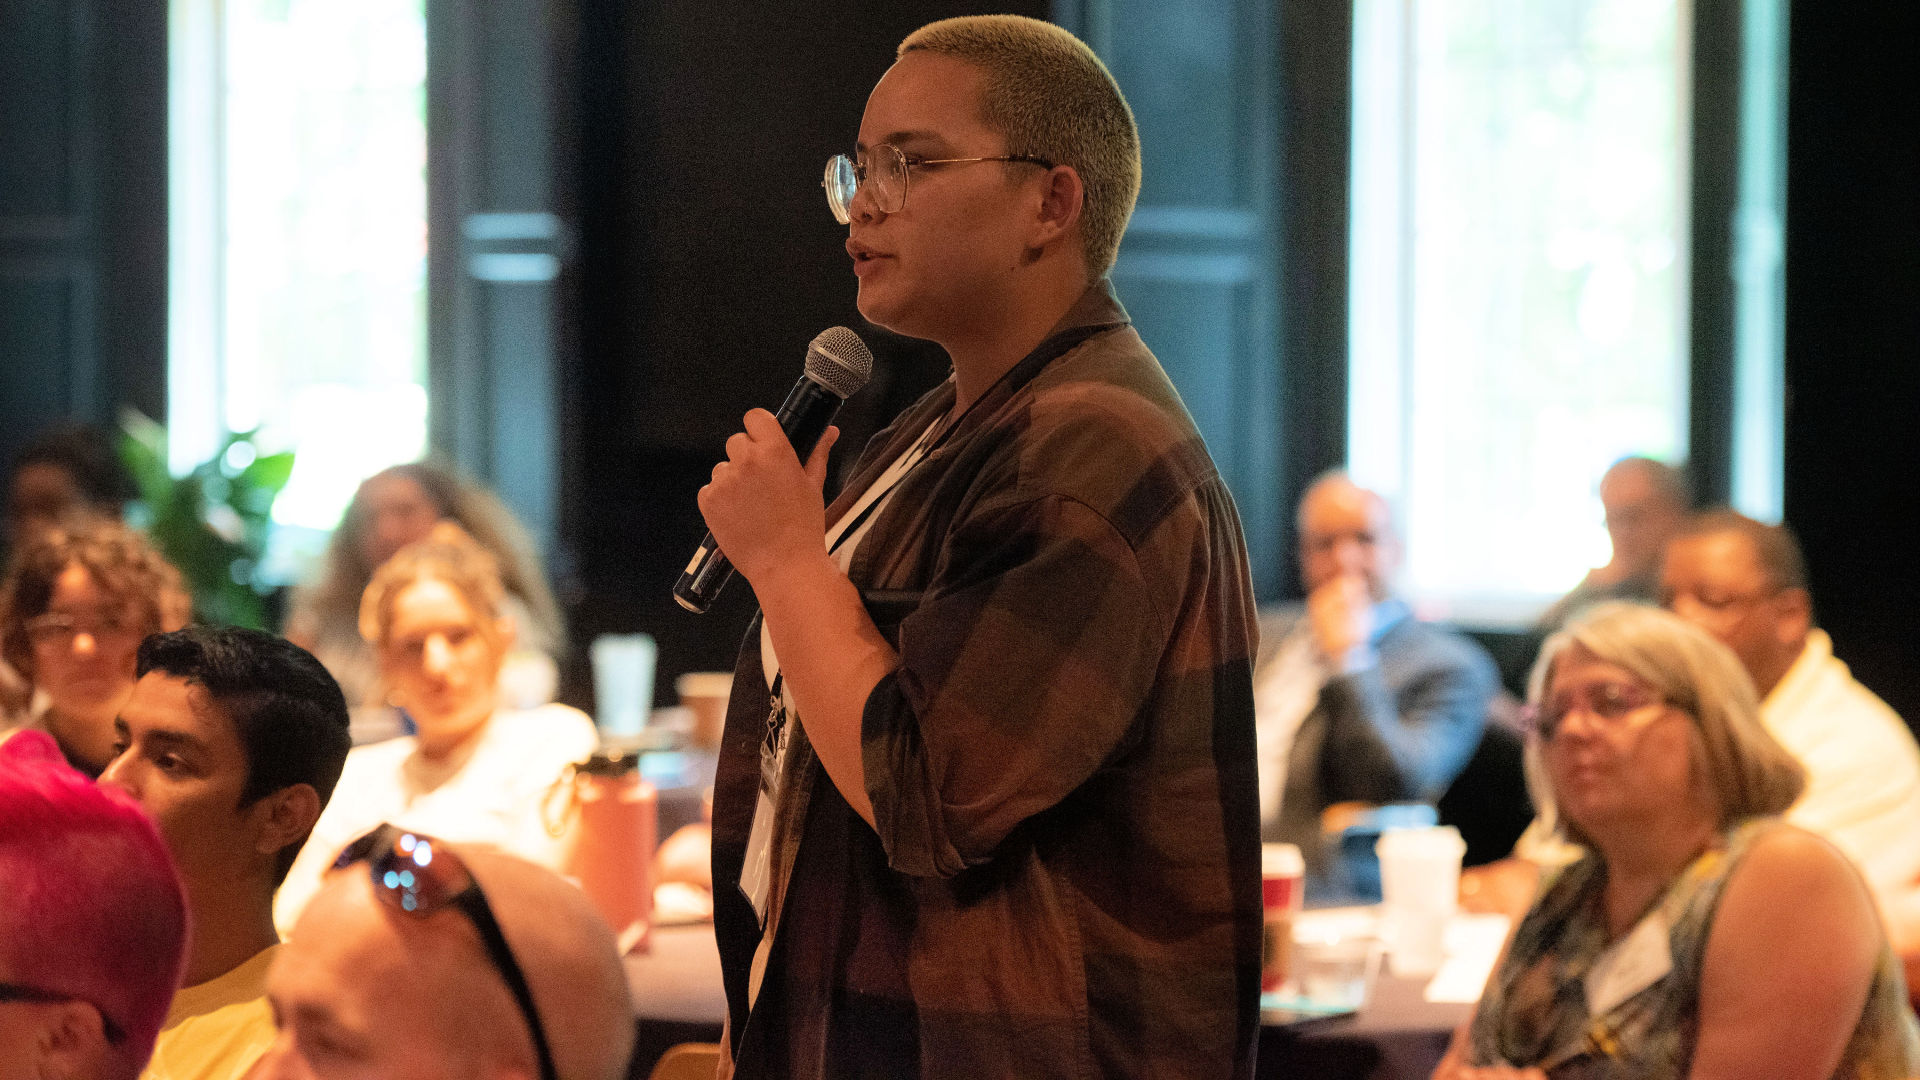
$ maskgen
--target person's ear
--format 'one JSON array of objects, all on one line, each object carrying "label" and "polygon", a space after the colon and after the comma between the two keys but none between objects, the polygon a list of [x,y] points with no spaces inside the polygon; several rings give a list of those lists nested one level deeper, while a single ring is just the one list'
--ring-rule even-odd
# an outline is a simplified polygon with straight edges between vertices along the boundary
[{"label": "person's ear", "polygon": [[1782,590],[1774,597],[1776,639],[1783,645],[1792,645],[1803,640],[1812,628],[1812,617],[1810,593],[1805,588],[1792,587]]},{"label": "person's ear", "polygon": [[1042,248],[1075,231],[1081,221],[1085,196],[1083,184],[1076,170],[1069,165],[1056,165],[1046,172],[1028,245],[1034,249]]},{"label": "person's ear", "polygon": [[257,854],[276,856],[287,847],[301,842],[309,835],[323,808],[323,802],[312,785],[303,782],[293,784],[263,796],[248,809],[254,824],[254,848]]},{"label": "person's ear", "polygon": [[49,1080],[78,1080],[85,1077],[103,1075],[108,1044],[103,1016],[95,1005],[79,1001],[66,1001],[47,1006],[38,1036],[36,1048],[40,1057],[38,1075]]},{"label": "person's ear", "polygon": [[517,643],[518,629],[517,622],[511,615],[503,614],[493,621],[494,637],[499,655],[504,656],[511,652]]}]

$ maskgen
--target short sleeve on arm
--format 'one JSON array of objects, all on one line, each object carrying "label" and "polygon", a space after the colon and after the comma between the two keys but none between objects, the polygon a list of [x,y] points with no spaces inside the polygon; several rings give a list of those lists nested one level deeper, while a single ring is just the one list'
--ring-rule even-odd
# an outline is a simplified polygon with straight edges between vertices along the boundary
[{"label": "short sleeve on arm", "polygon": [[1055,805],[1124,749],[1158,676],[1170,630],[1165,585],[1147,581],[1136,549],[1099,513],[1067,496],[1047,495],[975,513],[952,534],[923,602],[899,625],[900,666],[873,689],[863,716],[863,764],[877,832],[893,869],[918,876],[949,876],[990,859],[996,846],[1024,820]]}]

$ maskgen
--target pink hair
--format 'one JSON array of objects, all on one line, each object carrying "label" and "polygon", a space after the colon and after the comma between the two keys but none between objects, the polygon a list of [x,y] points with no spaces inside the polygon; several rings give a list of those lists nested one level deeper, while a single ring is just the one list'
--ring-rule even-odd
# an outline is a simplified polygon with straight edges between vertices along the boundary
[{"label": "pink hair", "polygon": [[132,1080],[146,1063],[184,969],[187,926],[185,897],[168,853],[149,818],[122,792],[99,788],[65,763],[53,739],[40,731],[22,731],[0,746],[0,921],[0,954],[14,982],[90,1002],[128,1037],[110,1048],[111,1078]]}]

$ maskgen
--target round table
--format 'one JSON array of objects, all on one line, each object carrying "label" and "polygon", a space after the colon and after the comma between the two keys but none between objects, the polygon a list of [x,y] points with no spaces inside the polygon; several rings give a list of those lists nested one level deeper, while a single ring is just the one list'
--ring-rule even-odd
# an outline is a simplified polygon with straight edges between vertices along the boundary
[{"label": "round table", "polygon": [[[1307,1077],[1337,1080],[1426,1080],[1444,1052],[1453,1029],[1470,1016],[1472,1005],[1429,1003],[1423,998],[1424,980],[1404,979],[1381,972],[1366,1004],[1357,1015],[1284,1025],[1263,1024],[1257,1073],[1262,1078]],[[673,1044],[689,1041],[717,1042],[726,1008],[717,952],[710,923],[655,928],[648,952],[629,956],[624,963],[637,1018],[637,1039],[631,1078],[644,1079],[659,1056]]]}]

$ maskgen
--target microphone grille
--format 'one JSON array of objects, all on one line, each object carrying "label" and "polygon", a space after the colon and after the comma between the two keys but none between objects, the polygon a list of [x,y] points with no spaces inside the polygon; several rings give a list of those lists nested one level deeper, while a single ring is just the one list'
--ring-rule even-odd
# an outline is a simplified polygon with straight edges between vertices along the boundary
[{"label": "microphone grille", "polygon": [[807,377],[843,399],[858,391],[870,378],[873,362],[871,352],[857,334],[843,326],[834,326],[820,333],[810,342],[805,361],[805,373]]}]

